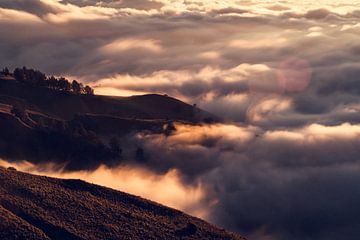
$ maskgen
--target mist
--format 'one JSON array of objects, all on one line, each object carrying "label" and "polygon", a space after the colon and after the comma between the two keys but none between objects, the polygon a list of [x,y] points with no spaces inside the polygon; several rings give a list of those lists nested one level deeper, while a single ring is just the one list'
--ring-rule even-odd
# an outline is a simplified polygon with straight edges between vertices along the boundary
[{"label": "mist", "polygon": [[[1,51],[0,65],[14,68],[20,64],[41,69],[48,73],[78,79],[94,88],[97,94],[117,96],[152,93],[167,94],[215,114],[222,119],[222,123],[190,125],[175,122],[176,131],[169,135],[141,132],[129,134],[122,139],[123,160],[111,166],[105,165],[103,159],[98,159],[95,169],[87,169],[85,165],[75,171],[70,171],[60,164],[52,162],[32,165],[30,159],[19,161],[5,160],[0,163],[5,166],[14,165],[17,169],[32,173],[64,178],[78,178],[138,195],[184,211],[246,236],[250,239],[357,239],[359,235],[360,195],[357,184],[360,179],[359,146],[360,125],[359,42],[359,3],[352,1],[234,1],[168,1],[164,0],[142,1],[85,1],[75,0],[53,1],[49,0],[0,2]],[[134,158],[134,145],[144,150],[142,162]]]},{"label": "mist", "polygon": [[[64,178],[76,178],[128,192],[174,207],[203,218],[217,224],[242,233],[249,237],[283,239],[299,239],[306,237],[317,239],[325,239],[347,233],[355,237],[358,232],[357,224],[359,211],[357,203],[360,199],[356,183],[360,179],[358,157],[360,153],[358,148],[360,131],[360,125],[345,123],[340,125],[329,126],[317,124],[313,124],[302,127],[277,130],[266,130],[258,126],[233,124],[201,125],[197,126],[177,124],[175,133],[167,137],[161,134],[135,134],[132,140],[142,145],[146,158],[146,162],[140,163],[134,159],[127,158],[119,167],[110,169],[103,166],[94,171],[67,172],[50,165],[34,165],[22,162],[16,163],[15,167],[26,172]],[[2,165],[10,165],[3,161]]]}]

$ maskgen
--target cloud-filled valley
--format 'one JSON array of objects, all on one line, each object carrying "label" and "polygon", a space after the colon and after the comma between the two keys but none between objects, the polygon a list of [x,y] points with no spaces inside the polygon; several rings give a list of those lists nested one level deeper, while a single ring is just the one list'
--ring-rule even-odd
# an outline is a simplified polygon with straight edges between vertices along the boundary
[{"label": "cloud-filled valley", "polygon": [[[93,87],[98,94],[113,95],[153,93],[168,94],[220,116],[225,122],[208,125],[190,125],[177,123],[175,132],[168,136],[153,133],[129,135],[124,144],[136,144],[144,149],[144,162],[135,161],[130,153],[124,152],[125,157],[120,166],[112,170],[103,166],[93,172],[57,172],[49,166],[29,166],[19,162],[17,167],[34,173],[45,172],[53,176],[82,178],[86,180],[135,193],[195,214],[221,226],[237,231],[252,239],[356,239],[359,234],[360,194],[357,183],[360,179],[360,114],[360,86],[359,3],[352,1],[273,1],[257,0],[249,1],[145,0],[141,1],[53,0],[6,0],[0,2],[0,65],[12,68],[23,65],[40,69],[47,73],[79,79]],[[162,199],[160,192],[172,184],[174,198]],[[102,174],[112,175],[108,182],[102,182]],[[152,194],[141,185],[154,189]],[[149,177],[148,181],[140,181],[144,176]]]}]

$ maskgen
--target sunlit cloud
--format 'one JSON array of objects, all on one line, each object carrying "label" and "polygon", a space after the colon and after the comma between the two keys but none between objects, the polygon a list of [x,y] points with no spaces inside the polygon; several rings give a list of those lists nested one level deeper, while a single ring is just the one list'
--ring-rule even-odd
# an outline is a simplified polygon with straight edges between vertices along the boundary
[{"label": "sunlit cloud", "polygon": [[292,104],[293,104],[291,99],[287,98],[281,98],[274,96],[273,97],[269,97],[264,99],[257,100],[248,110],[247,115],[247,119],[251,122],[255,123],[270,121],[274,115],[282,114],[286,114],[287,111],[291,110]]},{"label": "sunlit cloud", "polygon": [[[130,139],[144,148],[149,157],[148,162],[140,164],[128,159],[124,166],[113,170],[102,167],[94,172],[66,173],[16,165],[18,169],[59,177],[74,177],[133,193],[186,211],[237,231],[247,233],[255,239],[314,239],[342,239],[343,235],[331,236],[335,232],[345,232],[339,222],[347,226],[357,226],[359,213],[354,203],[360,201],[356,183],[360,180],[359,161],[360,85],[358,79],[360,74],[359,55],[359,2],[351,0],[331,1],[327,0],[281,1],[258,0],[254,1],[146,0],[141,1],[131,0],[118,1],[46,0],[36,1],[4,0],[0,3],[0,23],[2,31],[0,38],[1,65],[12,68],[24,65],[37,68],[49,74],[65,75],[93,86],[97,94],[124,96],[149,93],[167,94],[209,111],[224,119],[226,123],[209,126],[195,126],[176,124],[177,131],[168,136],[139,134]],[[345,229],[358,237],[358,229]],[[299,231],[302,237],[296,238]]]},{"label": "sunlit cloud", "polygon": [[122,40],[117,40],[104,46],[100,48],[100,51],[106,54],[121,54],[121,52],[129,50],[147,50],[151,52],[157,53],[162,51],[162,47],[161,46],[157,41],[149,39],[120,39]]},{"label": "sunlit cloud", "polygon": [[[186,101],[191,101],[192,94],[197,96],[195,97],[201,97],[203,101],[207,99],[211,100],[208,89],[213,89],[217,96],[222,91],[229,91],[228,95],[233,91],[245,91],[247,84],[254,79],[269,73],[274,70],[263,64],[255,64],[253,65],[244,63],[232,68],[225,70],[220,69],[216,67],[207,66],[197,71],[161,71],[155,72],[149,75],[136,76],[130,75],[117,75],[113,77],[100,80],[92,84],[96,91],[101,92],[106,95],[110,95],[116,92],[116,88],[123,91],[124,94],[126,90],[130,94],[138,92],[149,92],[166,93],[174,95]],[[238,84],[239,90],[235,89],[216,89],[216,86],[220,87],[227,84]],[[193,91],[191,89],[198,82],[206,88]]]},{"label": "sunlit cloud", "polygon": [[285,45],[287,42],[288,41],[284,38],[279,38],[277,39],[263,39],[243,40],[233,40],[230,44],[231,47],[242,48],[256,49],[259,48],[273,48],[285,46]]},{"label": "sunlit cloud", "polygon": [[32,24],[30,23],[37,24],[42,22],[42,20],[40,18],[30,13],[25,12],[16,10],[0,8],[0,21],[3,22],[10,22],[24,24]]},{"label": "sunlit cloud", "polygon": [[341,31],[353,30],[360,29],[360,25],[358,22],[357,24],[349,25],[347,24],[342,26]]},{"label": "sunlit cloud", "polygon": [[92,20],[90,21],[109,18],[116,15],[118,11],[115,9],[109,8],[105,8],[98,6],[91,6],[79,7],[75,5],[71,4],[67,4],[65,5],[58,1],[50,0],[41,0],[41,2],[50,6],[57,10],[56,13],[49,13],[44,16],[45,20],[55,23],[63,23],[75,20]]}]

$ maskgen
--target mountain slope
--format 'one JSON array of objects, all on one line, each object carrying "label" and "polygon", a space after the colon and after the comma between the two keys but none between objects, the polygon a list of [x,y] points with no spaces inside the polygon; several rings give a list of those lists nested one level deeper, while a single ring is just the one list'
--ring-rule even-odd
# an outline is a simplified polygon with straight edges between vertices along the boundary
[{"label": "mountain slope", "polygon": [[146,119],[165,119],[192,122],[199,122],[213,120],[218,120],[217,117],[207,112],[178,100],[164,95],[151,94],[139,96],[125,97],[117,97],[93,95],[78,95],[67,92],[61,92],[52,90],[47,88],[25,85],[16,81],[6,81],[0,79],[0,103],[11,104],[9,105],[19,104],[23,105],[28,109],[44,113],[54,117],[66,120],[71,120],[77,114],[89,114],[110,115],[116,117]]},{"label": "mountain slope", "polygon": [[56,240],[77,239],[210,239],[244,239],[238,235],[215,227],[199,219],[186,215],[179,211],[124,193],[76,180],[63,180],[32,175],[2,168],[0,167],[0,239],[52,239]]},{"label": "mountain slope", "polygon": [[40,86],[36,86],[15,80],[5,80],[0,78],[0,157],[12,161],[25,159],[33,163],[52,162],[64,166],[66,170],[83,170],[96,169],[101,163],[108,166],[117,165],[123,159],[134,159],[139,146],[128,140],[135,134],[141,132],[169,135],[174,130],[173,123],[179,122],[189,124],[209,123],[220,119],[196,107],[167,96],[152,94],[128,97],[117,97],[77,94],[71,92],[56,90]]}]

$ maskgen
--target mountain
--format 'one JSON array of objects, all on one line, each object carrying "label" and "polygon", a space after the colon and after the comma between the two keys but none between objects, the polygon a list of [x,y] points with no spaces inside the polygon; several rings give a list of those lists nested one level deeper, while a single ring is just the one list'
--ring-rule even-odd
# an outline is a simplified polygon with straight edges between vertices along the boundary
[{"label": "mountain", "polygon": [[0,167],[0,238],[9,240],[16,239],[39,240],[46,239],[58,240],[103,239],[202,239],[245,239],[236,234],[213,226],[200,219],[189,216],[181,212],[138,197],[121,192],[91,184],[78,180],[64,180],[28,174]]},{"label": "mountain", "polygon": [[0,103],[11,105],[23,105],[26,109],[46,114],[59,119],[70,120],[76,115],[82,114],[103,115],[123,118],[152,119],[164,119],[176,121],[184,121],[194,123],[219,120],[217,117],[196,107],[165,95],[152,94],[127,97],[118,97],[80,94],[74,94],[70,92],[53,90],[45,87],[34,86],[14,80],[6,80],[0,78]]},{"label": "mountain", "polygon": [[[129,135],[141,132],[169,135],[175,128],[174,123],[197,124],[205,124],[221,121],[217,117],[196,107],[165,95],[150,94],[141,96],[121,97],[101,96],[90,94],[81,94],[68,90],[63,90],[59,86],[60,82],[71,84],[65,79],[57,80],[53,77],[47,78],[41,73],[31,70],[26,70],[28,80],[16,80],[12,75],[0,76],[0,124],[2,133],[0,137],[0,157],[12,161],[25,159],[36,164],[50,161],[64,166],[66,170],[87,170],[96,169],[101,163],[108,166],[117,165],[123,158],[133,159],[136,154],[144,151],[134,144],[129,146]],[[41,80],[35,81],[32,76],[43,76]],[[49,86],[49,82],[54,84]]]}]

